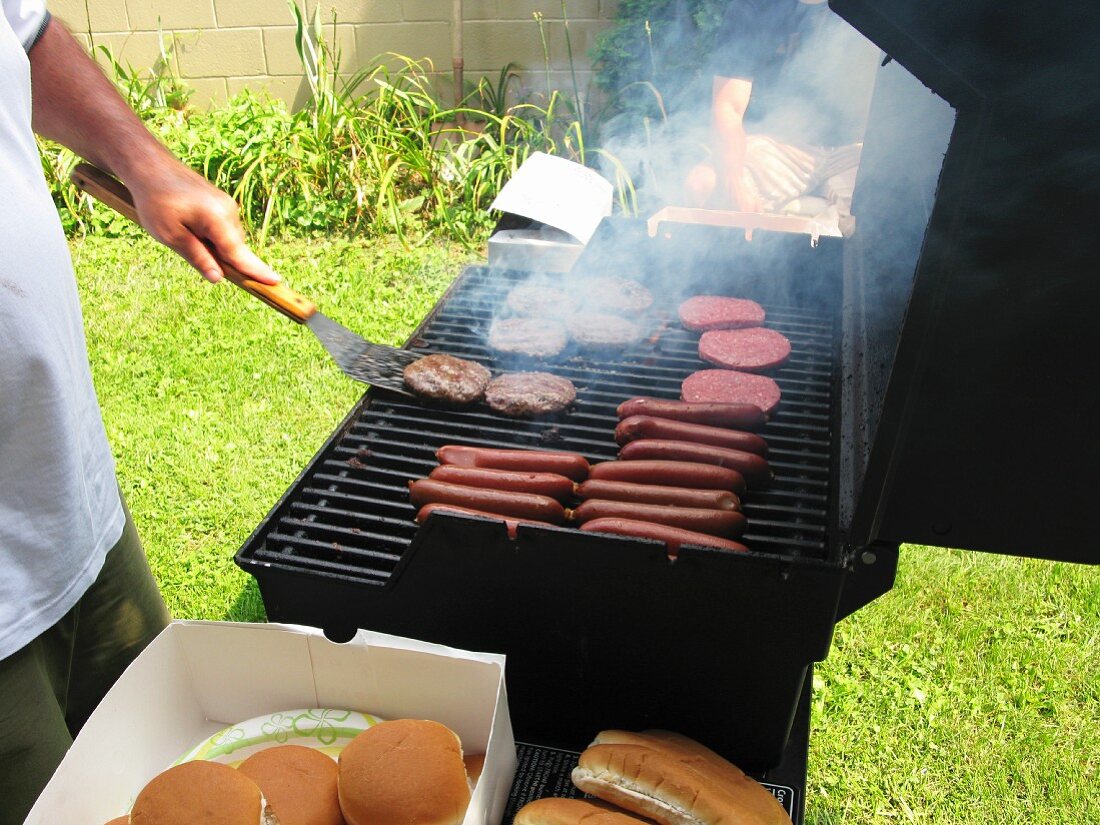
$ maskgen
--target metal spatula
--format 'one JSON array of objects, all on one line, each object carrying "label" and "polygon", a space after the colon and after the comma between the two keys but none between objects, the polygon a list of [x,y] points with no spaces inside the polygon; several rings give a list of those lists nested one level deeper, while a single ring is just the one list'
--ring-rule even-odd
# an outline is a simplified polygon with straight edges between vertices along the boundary
[{"label": "metal spatula", "polygon": [[[297,323],[304,324],[315,334],[343,372],[351,378],[406,395],[411,395],[403,380],[403,368],[422,356],[403,349],[372,343],[322,314],[313,302],[283,284],[268,285],[248,278],[224,261],[211,249],[227,279]],[[80,162],[69,176],[76,186],[137,223],[137,214],[130,191],[119,180],[90,164]]]}]

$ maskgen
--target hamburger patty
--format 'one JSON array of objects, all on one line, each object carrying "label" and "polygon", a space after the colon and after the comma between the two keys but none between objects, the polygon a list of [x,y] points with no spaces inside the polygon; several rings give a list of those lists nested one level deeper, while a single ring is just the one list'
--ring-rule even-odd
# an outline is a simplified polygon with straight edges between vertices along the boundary
[{"label": "hamburger patty", "polygon": [[654,299],[649,290],[637,281],[620,277],[609,276],[591,279],[577,284],[578,291],[583,297],[585,305],[608,312],[631,315],[643,312],[651,306]]},{"label": "hamburger patty", "polygon": [[564,318],[575,310],[575,300],[570,294],[550,286],[527,283],[515,287],[508,293],[505,302],[509,310],[517,315],[527,317]]},{"label": "hamburger patty", "polygon": [[732,329],[761,326],[765,319],[765,311],[759,304],[751,300],[719,296],[702,295],[693,297],[683,302],[679,308],[679,316],[684,328],[695,331],[702,331],[718,329]]},{"label": "hamburger patty", "polygon": [[494,320],[489,332],[489,347],[499,352],[521,355],[537,358],[553,357],[565,349],[568,339],[565,328],[560,322],[538,318],[510,318]]},{"label": "hamburger patty", "polygon": [[692,373],[682,382],[681,397],[684,402],[748,403],[756,405],[766,414],[770,414],[778,405],[781,397],[781,390],[774,380],[766,376],[724,369],[708,369]]},{"label": "hamburger patty", "polygon": [[545,372],[519,372],[502,375],[490,382],[485,393],[486,402],[496,412],[513,417],[531,417],[558,412],[572,404],[576,397],[576,388],[568,379]]},{"label": "hamburger patty", "polygon": [[755,372],[765,371],[779,366],[787,360],[791,353],[791,342],[782,334],[772,329],[756,327],[743,329],[710,330],[701,336],[698,347],[699,357],[703,360],[725,368]]},{"label": "hamburger patty", "polygon": [[576,343],[586,348],[622,348],[640,342],[644,336],[644,331],[641,325],[620,316],[597,312],[584,311],[575,314],[566,321],[569,334]]},{"label": "hamburger patty", "polygon": [[405,368],[403,374],[406,385],[417,395],[458,405],[472,404],[481,398],[491,378],[489,370],[480,364],[444,354],[432,354],[419,359]]}]

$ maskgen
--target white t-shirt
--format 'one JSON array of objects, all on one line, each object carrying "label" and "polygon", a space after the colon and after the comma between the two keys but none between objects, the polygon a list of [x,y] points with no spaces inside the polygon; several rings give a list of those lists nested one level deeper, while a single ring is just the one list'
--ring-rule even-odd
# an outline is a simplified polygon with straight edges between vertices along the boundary
[{"label": "white t-shirt", "polygon": [[99,573],[107,550],[119,540],[124,522],[112,459],[90,375],[78,296],[67,244],[43,175],[32,131],[29,64],[25,50],[39,32],[46,14],[42,0],[0,0],[5,15],[0,21],[0,660],[19,650],[62,617],[77,602]]}]

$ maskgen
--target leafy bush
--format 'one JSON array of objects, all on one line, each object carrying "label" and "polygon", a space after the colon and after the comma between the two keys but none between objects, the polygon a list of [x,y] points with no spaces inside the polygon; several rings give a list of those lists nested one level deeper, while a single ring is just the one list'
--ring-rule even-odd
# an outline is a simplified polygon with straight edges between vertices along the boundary
[{"label": "leafy bush", "polygon": [[713,46],[713,36],[718,30],[727,0],[620,0],[615,25],[598,36],[592,55],[597,82],[618,114],[664,119],[665,113],[665,97],[671,90],[685,88],[701,71],[700,54],[707,54]]},{"label": "leafy bush", "polygon": [[[263,242],[268,234],[367,233],[439,233],[468,245],[481,241],[494,221],[487,208],[505,181],[533,150],[584,158],[583,130],[555,92],[544,104],[503,105],[510,68],[505,68],[495,89],[483,87],[481,97],[492,104],[490,110],[443,106],[431,86],[432,64],[393,54],[383,55],[347,80],[340,79],[340,55],[326,42],[318,13],[309,18],[292,4],[297,26],[297,47],[312,94],[309,105],[291,113],[282,102],[245,91],[223,106],[207,111],[180,105],[182,84],[168,69],[168,59],[144,75],[108,56],[108,67],[121,91],[150,128],[178,157],[236,198],[246,224]],[[117,235],[137,230],[76,190],[67,178],[76,159],[65,149],[43,141],[42,163],[67,230]]]}]

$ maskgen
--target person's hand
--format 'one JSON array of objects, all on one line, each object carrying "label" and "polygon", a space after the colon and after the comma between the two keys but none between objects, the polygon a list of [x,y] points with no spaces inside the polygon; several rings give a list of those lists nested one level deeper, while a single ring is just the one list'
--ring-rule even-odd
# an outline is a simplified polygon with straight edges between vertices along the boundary
[{"label": "person's hand", "polygon": [[746,145],[744,165],[764,204],[769,208],[775,208],[804,193],[816,166],[817,159],[809,152],[792,145],[781,143],[765,135],[748,135]]},{"label": "person's hand", "polygon": [[248,277],[269,284],[277,283],[281,278],[248,247],[240,221],[238,207],[230,197],[176,159],[166,155],[163,160],[125,181],[132,194],[141,224],[151,235],[186,259],[206,280],[215,283],[223,279],[224,274],[216,259],[221,259]]}]

